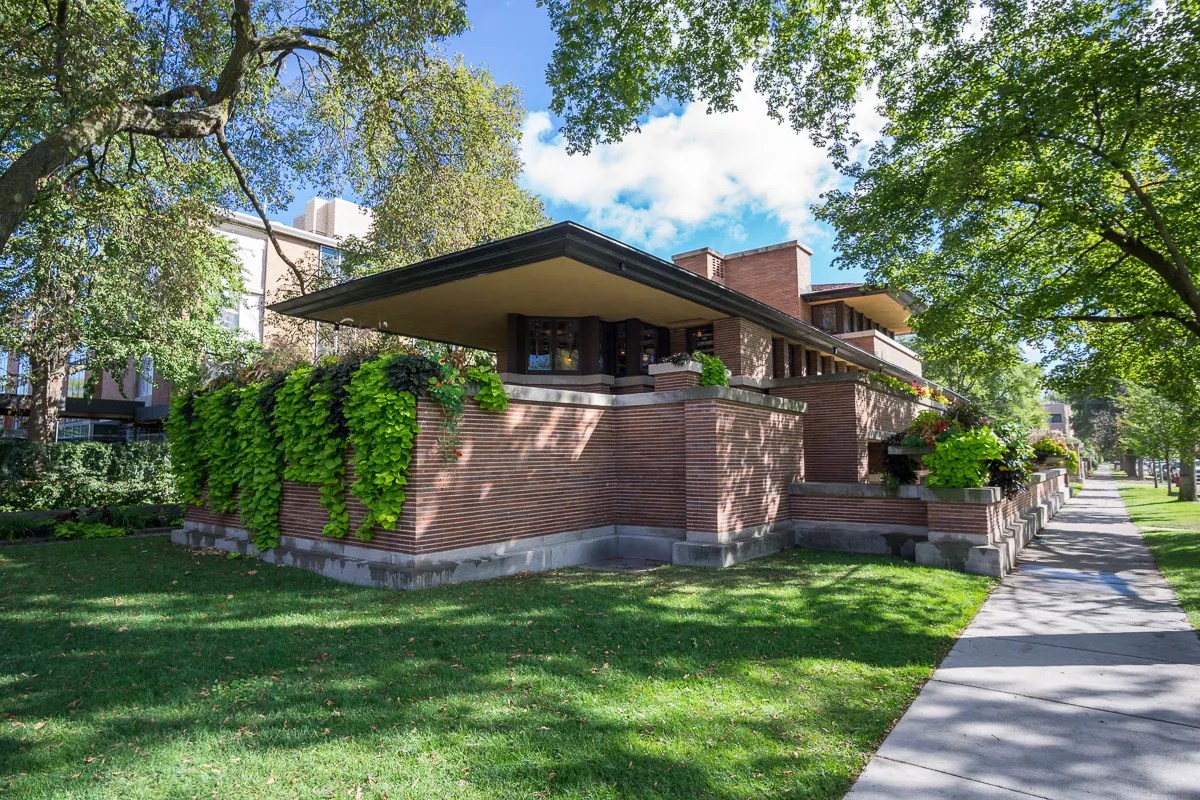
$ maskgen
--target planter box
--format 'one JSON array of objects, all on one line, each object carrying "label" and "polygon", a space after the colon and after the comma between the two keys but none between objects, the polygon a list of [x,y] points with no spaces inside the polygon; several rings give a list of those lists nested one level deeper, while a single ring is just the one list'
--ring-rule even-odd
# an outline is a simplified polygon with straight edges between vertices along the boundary
[{"label": "planter box", "polygon": [[1054,455],[1050,456],[1039,457],[1037,460],[1039,465],[1052,466],[1056,466],[1065,463],[1066,457]]}]

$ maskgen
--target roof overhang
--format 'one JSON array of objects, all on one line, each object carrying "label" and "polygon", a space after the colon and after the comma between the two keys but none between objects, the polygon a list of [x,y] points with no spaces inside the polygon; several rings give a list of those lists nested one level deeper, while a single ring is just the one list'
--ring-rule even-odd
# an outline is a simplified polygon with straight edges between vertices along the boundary
[{"label": "roof overhang", "polygon": [[907,378],[911,374],[779,310],[687,270],[574,223],[565,222],[419,263],[372,275],[271,305],[270,310],[298,317],[428,339],[494,351],[506,348],[508,313],[536,316],[596,316],[610,320],[636,318],[667,327],[688,327],[725,317],[738,317],[760,325],[779,336],[828,353],[868,369],[881,370]]},{"label": "roof overhang", "polygon": [[850,307],[897,334],[905,334],[913,332],[909,323],[910,317],[924,310],[923,304],[908,292],[887,290],[881,288],[873,289],[854,286],[844,288],[804,294],[803,299],[811,305],[818,305],[836,302],[843,302]]}]

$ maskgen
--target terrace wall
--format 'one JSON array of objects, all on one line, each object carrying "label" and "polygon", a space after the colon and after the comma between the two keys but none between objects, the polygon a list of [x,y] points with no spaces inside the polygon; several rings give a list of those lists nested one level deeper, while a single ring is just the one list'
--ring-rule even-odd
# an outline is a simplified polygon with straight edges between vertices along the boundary
[{"label": "terrace wall", "polygon": [[[392,565],[410,574],[390,573],[392,585],[425,585],[456,577],[428,573],[445,560],[471,561],[470,577],[477,577],[484,560],[496,574],[589,561],[621,554],[674,560],[673,545],[689,541],[695,545],[680,556],[689,563],[728,562],[731,545],[751,538],[765,543],[789,518],[788,493],[791,482],[803,475],[802,405],[724,387],[692,387],[675,391],[619,396],[510,386],[511,407],[502,414],[487,413],[468,403],[459,428],[460,459],[445,461],[435,442],[441,410],[424,399],[418,403],[419,434],[414,451],[403,512],[394,532],[376,528],[371,541],[333,540],[320,534],[328,516],[318,502],[318,486],[285,482],[280,514],[282,541],[270,557],[286,559],[291,551],[320,552],[324,557]],[[247,535],[238,516],[189,506],[182,541],[248,550]],[[365,507],[348,494],[352,532],[365,515]],[[786,544],[775,536],[775,550]]]}]

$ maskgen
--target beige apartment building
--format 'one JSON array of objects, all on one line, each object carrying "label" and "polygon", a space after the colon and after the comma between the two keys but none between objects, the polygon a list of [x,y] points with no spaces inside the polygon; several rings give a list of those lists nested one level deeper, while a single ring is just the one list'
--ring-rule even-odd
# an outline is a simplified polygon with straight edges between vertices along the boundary
[{"label": "beige apartment building", "polygon": [[1049,430],[1062,433],[1069,437],[1073,437],[1074,433],[1071,421],[1071,407],[1069,403],[1056,402],[1043,402],[1042,406],[1046,416],[1046,426]]},{"label": "beige apartment building", "polygon": [[[66,402],[58,432],[59,439],[84,440],[90,439],[117,440],[160,437],[171,397],[171,385],[157,376],[151,357],[143,358],[140,364],[133,364],[122,381],[104,372],[95,393],[87,397],[86,353],[78,353],[73,360],[80,364],[67,380]],[[291,272],[273,246],[259,217],[239,212],[228,212],[215,228],[236,243],[241,260],[246,291],[239,303],[222,314],[223,326],[240,331],[245,338],[270,346],[280,333],[283,318],[263,309],[286,296]],[[349,236],[366,236],[372,223],[369,210],[347,200],[312,198],[291,225],[272,222],[273,231],[287,257],[312,276],[324,272],[340,276],[341,242]],[[22,355],[0,352],[0,396],[4,411],[0,436],[23,439],[27,411],[22,398],[29,395],[29,360]]]}]

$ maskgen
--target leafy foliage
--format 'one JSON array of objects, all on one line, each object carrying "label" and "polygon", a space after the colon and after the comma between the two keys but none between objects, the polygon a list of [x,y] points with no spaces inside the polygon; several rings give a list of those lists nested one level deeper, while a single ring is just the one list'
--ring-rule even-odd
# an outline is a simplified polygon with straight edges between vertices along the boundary
[{"label": "leafy foliage", "polygon": [[878,387],[902,394],[923,398],[927,398],[944,405],[949,404],[950,400],[942,391],[914,381],[904,381],[882,372],[868,373],[867,378],[869,382]]},{"label": "leafy foliage", "polygon": [[692,358],[701,364],[701,373],[699,381],[701,386],[728,386],[728,380],[725,363],[717,356],[701,353],[693,353]]},{"label": "leafy foliage", "polygon": [[239,513],[245,527],[252,533],[254,545],[261,550],[273,548],[278,544],[280,534],[278,518],[282,489],[283,456],[281,444],[273,418],[275,395],[282,386],[283,378],[279,376],[267,382],[251,384],[238,390],[241,397],[235,417],[238,458],[236,481],[239,488]]},{"label": "leafy foliage", "polygon": [[[986,415],[997,422],[1007,422],[1027,430],[1041,426],[1045,419],[1042,406],[1043,376],[1041,368],[1024,360],[1015,342],[1010,339],[999,342],[986,342],[975,328],[971,337],[944,342],[918,336],[908,343],[921,357],[925,377],[950,388],[981,406]],[[920,316],[915,319],[918,327],[922,325]]]},{"label": "leafy foliage", "polygon": [[369,539],[375,524],[387,529],[395,527],[405,500],[405,488],[416,437],[419,432],[416,398],[411,392],[392,390],[387,379],[385,361],[370,361],[364,363],[355,374],[350,385],[350,400],[345,410],[350,431],[350,442],[354,449],[353,461],[356,478],[351,492],[369,509],[358,530],[358,538]]},{"label": "leafy foliage", "polygon": [[127,532],[125,528],[114,526],[99,522],[77,521],[65,521],[57,524],[54,529],[54,534],[57,538],[72,539],[95,539],[112,538],[124,536]]},{"label": "leafy foliage", "polygon": [[[279,542],[279,509],[283,480],[318,484],[321,503],[329,517],[322,533],[339,539],[349,534],[350,518],[346,496],[348,488],[369,512],[355,531],[360,538],[371,539],[373,527],[394,528],[401,514],[413,448],[418,434],[417,397],[421,393],[440,405],[445,425],[438,443],[448,447],[451,458],[460,456],[453,438],[463,411],[465,377],[448,361],[440,362],[409,352],[361,361],[327,361],[243,386],[232,384],[183,396],[174,403],[169,428],[173,437],[174,470],[189,487],[188,502],[195,504],[202,496],[214,510],[240,510],[242,522],[254,535],[254,544],[265,551]],[[487,392],[476,398],[484,410],[503,411],[508,402],[496,371],[478,363],[467,370]],[[346,447],[353,447],[354,482],[347,487]]]},{"label": "leafy foliage", "polygon": [[1005,497],[1014,497],[1026,489],[1031,475],[1034,458],[1033,449],[1020,428],[1011,424],[1001,424],[993,428],[1003,443],[1003,455],[988,464],[988,485],[1000,487]]},{"label": "leafy foliage", "polygon": [[172,398],[170,411],[165,422],[165,428],[171,456],[171,467],[182,502],[197,505],[201,504],[207,478],[201,444],[203,439],[202,430],[195,405],[198,395],[186,392],[176,392]]},{"label": "leafy foliage", "polygon": [[508,406],[508,399],[501,378],[494,368],[480,365],[468,368],[466,372],[467,379],[476,385],[475,401],[482,410],[498,413],[504,412]]},{"label": "leafy foliage", "polygon": [[0,511],[77,508],[114,505],[171,503],[177,498],[167,447],[159,442],[106,443],[102,442],[60,442],[41,444],[20,440],[0,440]]},{"label": "leafy foliage", "polygon": [[199,447],[206,469],[206,501],[213,510],[224,513],[237,511],[237,500],[239,453],[236,445],[238,433],[236,411],[239,398],[236,387],[231,384],[199,394],[194,401],[199,428]]},{"label": "leafy foliage", "polygon": [[937,487],[962,488],[983,486],[988,473],[989,463],[1004,457],[1005,449],[999,437],[988,427],[958,431],[936,443],[934,452],[925,456],[925,464],[931,471],[928,477],[928,485]]}]

